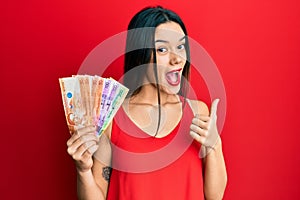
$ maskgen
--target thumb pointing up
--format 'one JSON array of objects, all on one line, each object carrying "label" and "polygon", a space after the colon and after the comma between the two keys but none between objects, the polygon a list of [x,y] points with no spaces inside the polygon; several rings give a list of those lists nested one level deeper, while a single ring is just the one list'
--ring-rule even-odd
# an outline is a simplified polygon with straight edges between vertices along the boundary
[{"label": "thumb pointing up", "polygon": [[210,116],[213,120],[214,119],[217,117],[217,107],[220,100],[221,99],[215,99],[212,103],[211,107]]},{"label": "thumb pointing up", "polygon": [[200,154],[198,155],[202,158],[203,158],[209,153],[210,153],[212,149],[215,150],[215,146],[219,140],[220,138],[218,133],[217,124],[217,107],[220,100],[221,99],[215,99],[212,103],[211,105],[210,114],[209,116],[195,116],[192,121],[192,123],[190,127],[190,135],[197,141],[201,144]]},{"label": "thumb pointing up", "polygon": [[210,153],[213,148],[214,151],[214,146],[215,146],[219,138],[219,136],[216,123],[217,119],[217,107],[220,100],[221,99],[216,99],[212,102],[210,112],[210,118],[208,127],[208,131],[209,133],[204,143],[203,144],[199,153],[200,158],[203,158]]}]

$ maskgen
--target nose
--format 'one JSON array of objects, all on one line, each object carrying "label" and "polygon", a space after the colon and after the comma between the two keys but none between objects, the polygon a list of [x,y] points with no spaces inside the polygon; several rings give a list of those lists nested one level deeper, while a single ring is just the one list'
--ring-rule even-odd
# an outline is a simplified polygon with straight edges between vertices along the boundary
[{"label": "nose", "polygon": [[170,64],[173,65],[177,65],[181,63],[182,61],[182,59],[178,54],[174,52],[170,52]]}]

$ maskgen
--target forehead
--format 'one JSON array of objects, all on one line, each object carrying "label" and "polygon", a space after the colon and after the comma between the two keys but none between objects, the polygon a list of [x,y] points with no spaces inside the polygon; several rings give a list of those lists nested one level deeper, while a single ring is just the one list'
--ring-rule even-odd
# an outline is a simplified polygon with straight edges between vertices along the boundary
[{"label": "forehead", "polygon": [[160,25],[156,27],[155,34],[155,40],[159,39],[163,39],[168,41],[172,40],[176,40],[177,41],[183,37],[185,36],[185,35],[182,29],[178,23],[172,22],[165,22],[167,23],[160,24]]}]

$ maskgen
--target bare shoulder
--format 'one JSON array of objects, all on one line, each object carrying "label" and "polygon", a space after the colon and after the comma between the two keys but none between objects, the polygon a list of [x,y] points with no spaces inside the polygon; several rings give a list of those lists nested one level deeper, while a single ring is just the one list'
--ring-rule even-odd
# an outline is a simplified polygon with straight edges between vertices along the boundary
[{"label": "bare shoulder", "polygon": [[192,109],[194,114],[206,115],[207,117],[209,114],[209,110],[207,105],[203,101],[197,100],[191,100],[187,99],[187,100],[189,103]]}]

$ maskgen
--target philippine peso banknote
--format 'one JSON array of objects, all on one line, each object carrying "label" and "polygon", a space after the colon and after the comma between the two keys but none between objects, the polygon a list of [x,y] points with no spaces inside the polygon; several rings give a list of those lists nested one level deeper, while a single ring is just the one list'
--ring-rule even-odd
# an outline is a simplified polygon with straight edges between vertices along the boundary
[{"label": "philippine peso banknote", "polygon": [[123,102],[128,92],[128,89],[117,81],[111,78],[104,78],[99,76],[81,75],[73,75],[72,77],[60,78],[59,80],[64,109],[67,122],[71,134],[74,132],[76,127],[86,126],[91,125],[95,125],[98,127],[97,130],[99,136],[103,133],[110,123]]}]

